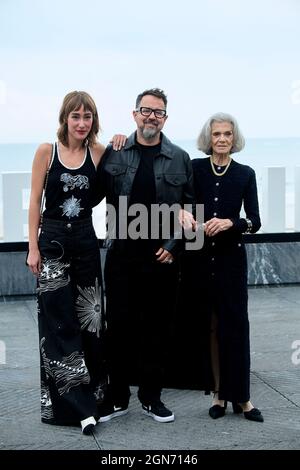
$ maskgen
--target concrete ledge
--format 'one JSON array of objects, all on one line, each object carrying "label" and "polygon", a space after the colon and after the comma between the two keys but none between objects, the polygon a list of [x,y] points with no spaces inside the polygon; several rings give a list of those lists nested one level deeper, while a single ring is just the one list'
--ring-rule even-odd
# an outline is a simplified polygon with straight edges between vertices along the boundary
[{"label": "concrete ledge", "polygon": [[26,266],[25,263],[26,252],[0,252],[0,295],[21,295],[34,294],[36,289],[36,279]]},{"label": "concrete ledge", "polygon": [[290,242],[288,243],[264,243],[246,244],[246,248],[248,257],[248,285],[264,285],[300,283],[300,242]]},{"label": "concrete ledge", "polygon": [[[280,242],[260,242],[248,243],[253,239],[248,236],[246,246],[248,257],[248,283],[250,286],[282,284],[291,284],[300,283],[300,241]],[[16,244],[0,244],[0,295],[30,295],[35,293],[36,283],[36,279],[29,271],[25,264],[26,249],[27,243],[19,243]],[[101,259],[105,260],[105,249],[100,248]],[[5,251],[9,248],[16,251]],[[101,247],[102,242],[98,241]]]}]

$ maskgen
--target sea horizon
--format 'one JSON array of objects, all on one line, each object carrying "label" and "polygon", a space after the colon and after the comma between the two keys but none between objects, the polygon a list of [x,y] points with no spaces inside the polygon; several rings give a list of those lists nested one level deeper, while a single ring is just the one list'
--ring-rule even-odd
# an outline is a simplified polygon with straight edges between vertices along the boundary
[{"label": "sea horizon", "polygon": [[[245,147],[241,152],[233,154],[233,158],[242,163],[253,165],[255,170],[262,166],[282,165],[283,166],[300,165],[300,137],[259,137],[255,138],[247,138]],[[34,154],[39,144],[34,142],[27,142],[23,143],[0,143],[0,174],[4,171],[31,171]],[[174,143],[180,146],[189,153],[191,159],[196,158],[203,158],[207,156],[198,150],[196,144],[196,138],[190,138],[186,139],[171,139]],[[103,141],[105,146],[109,142]]]}]

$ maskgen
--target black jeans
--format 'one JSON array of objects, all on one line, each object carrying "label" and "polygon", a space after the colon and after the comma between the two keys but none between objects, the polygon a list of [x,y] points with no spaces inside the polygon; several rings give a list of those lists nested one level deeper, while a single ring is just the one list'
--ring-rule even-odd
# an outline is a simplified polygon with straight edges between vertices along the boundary
[{"label": "black jeans", "polygon": [[105,362],[104,343],[105,322],[103,304],[103,293],[98,242],[90,219],[68,222],[45,219],[40,233],[39,246],[42,259],[42,269],[38,279],[38,314],[41,360],[41,403],[42,421],[52,424],[75,424],[89,416],[98,416],[97,403],[102,401],[107,383],[107,374]]},{"label": "black jeans", "polygon": [[109,250],[107,255],[105,269],[105,281],[107,301],[107,313],[110,385],[111,398],[116,405],[126,406],[129,401],[130,392],[129,383],[135,383],[139,386],[138,397],[143,404],[149,404],[160,399],[162,387],[165,359],[169,349],[173,318],[177,297],[178,275],[178,268],[176,263],[170,264],[162,264],[157,262],[154,255],[150,256],[146,254],[134,257],[131,253],[121,253],[116,250]]}]

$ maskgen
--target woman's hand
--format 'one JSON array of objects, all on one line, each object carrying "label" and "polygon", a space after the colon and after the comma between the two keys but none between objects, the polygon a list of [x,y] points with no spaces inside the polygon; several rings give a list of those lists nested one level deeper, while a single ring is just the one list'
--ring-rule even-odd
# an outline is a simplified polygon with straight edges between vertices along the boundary
[{"label": "woman's hand", "polygon": [[122,149],[125,145],[127,140],[127,136],[125,135],[119,134],[115,134],[110,141],[111,144],[112,142],[113,150],[118,151]]},{"label": "woman's hand", "polygon": [[41,258],[40,253],[38,249],[32,249],[31,251],[30,249],[27,259],[27,263],[28,267],[33,274],[37,276],[40,272],[41,268]]},{"label": "woman's hand", "polygon": [[227,230],[232,227],[233,223],[230,219],[221,219],[214,217],[208,221],[204,224],[204,228],[206,235],[210,237],[214,236],[220,232],[223,231]]}]

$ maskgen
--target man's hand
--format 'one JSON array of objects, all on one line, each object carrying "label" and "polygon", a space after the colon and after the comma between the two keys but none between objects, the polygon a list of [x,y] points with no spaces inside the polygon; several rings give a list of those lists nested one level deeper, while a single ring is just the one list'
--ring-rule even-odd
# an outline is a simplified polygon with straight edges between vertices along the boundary
[{"label": "man's hand", "polygon": [[191,213],[183,209],[180,209],[178,217],[178,219],[180,223],[184,230],[193,230],[193,231],[197,230],[198,226],[198,222],[196,221]]},{"label": "man's hand", "polygon": [[156,253],[157,257],[158,255],[157,261],[161,263],[171,264],[174,260],[174,258],[172,254],[168,251],[162,248],[160,248]]}]

